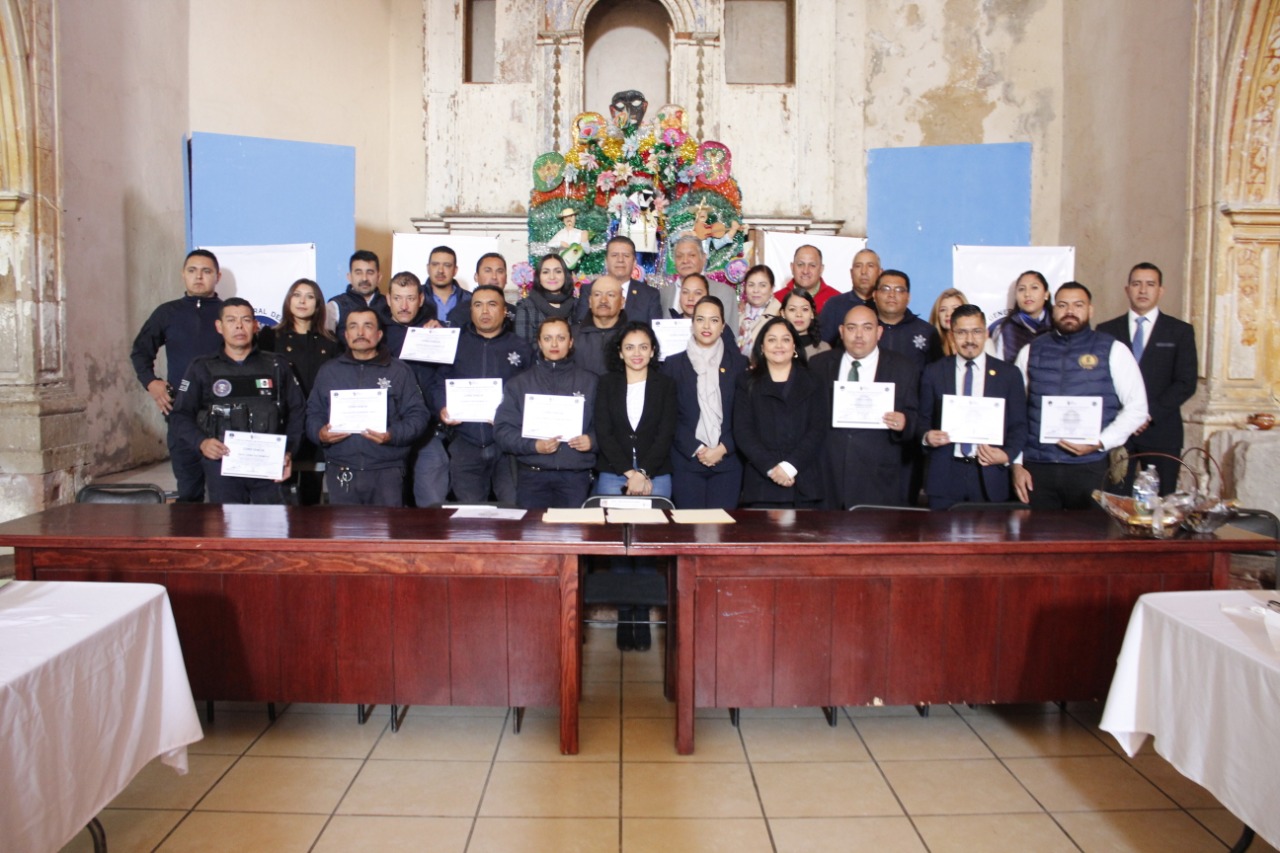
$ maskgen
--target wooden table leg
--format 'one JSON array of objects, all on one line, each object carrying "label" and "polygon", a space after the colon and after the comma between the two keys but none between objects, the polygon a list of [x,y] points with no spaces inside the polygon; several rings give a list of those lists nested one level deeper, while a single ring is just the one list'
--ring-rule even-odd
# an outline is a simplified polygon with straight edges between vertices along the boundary
[{"label": "wooden table leg", "polygon": [[[676,699],[676,748],[678,754],[687,755],[694,753],[694,720],[695,704],[694,632],[696,616],[694,601],[694,581],[696,558],[678,556],[676,566],[677,604],[677,622],[675,632],[677,668]],[[668,637],[672,634],[669,626]]]},{"label": "wooden table leg", "polygon": [[566,555],[561,558],[559,574],[561,611],[560,650],[560,748],[563,755],[576,755],[579,751],[579,704],[581,696],[581,649],[582,645],[578,555]]}]

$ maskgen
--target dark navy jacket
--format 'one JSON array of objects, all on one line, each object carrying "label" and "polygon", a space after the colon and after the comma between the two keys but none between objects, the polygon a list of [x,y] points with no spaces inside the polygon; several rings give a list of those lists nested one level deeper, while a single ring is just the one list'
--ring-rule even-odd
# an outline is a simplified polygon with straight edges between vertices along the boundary
[{"label": "dark navy jacket", "polygon": [[[431,412],[438,417],[447,404],[447,379],[501,378],[504,383],[530,367],[533,361],[533,351],[529,343],[506,329],[493,338],[482,337],[469,322],[462,330],[453,364],[441,366],[436,375],[429,398]],[[467,422],[451,427],[455,436],[479,447],[487,447],[496,441],[492,424]]]},{"label": "dark navy jacket", "polygon": [[198,356],[213,354],[222,350],[224,342],[215,326],[222,300],[215,294],[208,297],[187,296],[161,304],[146,321],[134,341],[130,358],[138,379],[144,387],[158,378],[154,370],[155,360],[161,346],[166,349],[169,382],[175,386],[184,377],[192,360]]},{"label": "dark navy jacket", "polygon": [[381,446],[360,435],[351,435],[333,444],[323,445],[328,463],[360,470],[375,470],[402,465],[414,444],[428,427],[430,415],[417,382],[409,368],[382,348],[372,360],[359,361],[347,351],[322,365],[307,403],[306,432],[311,441],[320,446],[319,431],[330,421],[330,391],[337,390],[388,388],[387,430],[391,433],[391,441]]}]

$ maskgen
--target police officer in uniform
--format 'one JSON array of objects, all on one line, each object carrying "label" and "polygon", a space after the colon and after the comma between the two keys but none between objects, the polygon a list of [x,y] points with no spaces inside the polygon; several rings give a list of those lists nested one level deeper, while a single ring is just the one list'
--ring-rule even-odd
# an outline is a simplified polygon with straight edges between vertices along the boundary
[{"label": "police officer in uniform", "polygon": [[[223,301],[215,327],[225,343],[220,352],[193,360],[175,398],[172,422],[179,441],[201,455],[210,504],[276,504],[284,502],[281,482],[290,476],[291,454],[296,450],[304,428],[305,401],[296,378],[284,356],[258,350],[253,340],[258,327],[251,304],[237,296]],[[222,459],[230,453],[223,441],[228,430],[286,436],[285,462],[278,480],[221,476]]]}]

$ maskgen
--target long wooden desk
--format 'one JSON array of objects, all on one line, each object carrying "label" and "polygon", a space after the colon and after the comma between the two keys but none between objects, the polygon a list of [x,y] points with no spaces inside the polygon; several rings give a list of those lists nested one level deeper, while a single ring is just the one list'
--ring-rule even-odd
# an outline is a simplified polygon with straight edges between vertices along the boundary
[{"label": "long wooden desk", "polygon": [[869,510],[849,512],[738,511],[735,525],[635,525],[630,532],[629,555],[677,556],[676,629],[676,746],[681,755],[694,751],[694,708],[1032,702],[1092,699],[1105,696],[1130,611],[1139,594],[1154,591],[1204,589],[1226,586],[1230,550],[1272,550],[1278,543],[1243,532],[1163,541],[1126,538],[1102,512],[922,512]]},{"label": "long wooden desk", "polygon": [[451,521],[452,511],[377,508],[71,504],[0,525],[0,545],[14,547],[18,579],[158,582],[169,591],[194,695],[200,699],[437,705],[560,706],[561,752],[577,753],[580,682],[579,554],[625,554],[623,530],[619,527],[542,524],[532,514],[519,522],[484,520]]}]

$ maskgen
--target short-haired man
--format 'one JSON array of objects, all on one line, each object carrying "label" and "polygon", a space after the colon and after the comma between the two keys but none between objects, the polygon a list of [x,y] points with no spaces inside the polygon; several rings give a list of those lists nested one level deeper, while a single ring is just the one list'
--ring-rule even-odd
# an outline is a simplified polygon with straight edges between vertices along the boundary
[{"label": "short-haired man", "polygon": [[[1128,313],[1098,325],[1099,331],[1109,333],[1131,350],[1139,364],[1148,400],[1148,420],[1133,433],[1126,445],[1130,453],[1157,452],[1180,457],[1183,446],[1183,424],[1180,407],[1195,393],[1197,381],[1197,352],[1194,328],[1189,324],[1160,310],[1158,304],[1163,294],[1162,272],[1154,264],[1143,262],[1132,267],[1125,289],[1130,306]],[[1176,490],[1180,464],[1163,456],[1134,460],[1129,473],[1130,484],[1137,464],[1155,464],[1160,477],[1160,494],[1165,495]]]},{"label": "short-haired man", "polygon": [[[180,382],[194,357],[218,352],[224,343],[216,327],[221,301],[214,291],[220,279],[220,267],[213,253],[203,249],[194,249],[184,259],[181,275],[184,287],[184,297],[161,304],[154,310],[135,338],[130,357],[137,378],[153,400],[160,412],[168,418],[173,408],[173,385],[155,373],[155,361],[160,349],[165,348],[168,377]],[[203,502],[205,490],[204,472],[201,455],[192,448],[179,442],[169,420],[166,439],[177,487],[178,501]]]},{"label": "short-haired man", "polygon": [[456,281],[457,267],[457,254],[451,247],[441,245],[433,248],[429,254],[427,274],[429,286],[426,293],[435,306],[436,316],[444,326],[464,328],[471,318],[471,305],[469,292]]},{"label": "short-haired man", "polygon": [[906,506],[906,459],[903,448],[916,434],[919,376],[909,361],[896,353],[878,348],[883,329],[874,312],[867,306],[857,306],[849,310],[841,329],[842,348],[821,353],[811,361],[811,367],[833,395],[835,382],[888,382],[894,385],[894,409],[882,416],[886,429],[833,427],[827,435],[824,474],[826,508],[843,510],[859,504]]},{"label": "short-haired man", "polygon": [[[1027,438],[1026,393],[1021,374],[1015,366],[986,355],[987,332],[983,312],[977,305],[958,306],[952,314],[949,334],[955,355],[933,362],[925,368],[920,385],[920,424],[925,431],[922,440],[928,457],[925,489],[931,509],[946,509],[959,502],[1007,502],[1011,490],[1009,466],[1022,452]],[[1003,440],[999,445],[956,443],[941,427],[946,395],[1004,399]]]},{"label": "short-haired man", "polygon": [[623,283],[609,274],[596,279],[588,300],[588,314],[578,323],[573,332],[575,363],[599,376],[608,372],[608,355],[617,336],[629,321],[627,313],[622,307]]},{"label": "short-haired man", "polygon": [[[505,259],[501,254],[494,252],[483,254],[477,262],[474,282],[476,286],[485,285],[495,286],[505,291],[507,283],[507,265]],[[507,301],[506,306],[507,318],[506,322],[508,330],[514,330],[515,316],[515,306]]]},{"label": "short-haired man", "polygon": [[883,271],[879,276],[874,289],[874,306],[883,329],[880,345],[882,349],[893,351],[910,359],[918,373],[922,373],[926,365],[941,358],[943,354],[937,331],[930,323],[909,310],[910,296],[910,279],[905,272],[891,269]]},{"label": "short-haired man", "polygon": [[[1063,284],[1055,294],[1052,310],[1053,330],[1033,340],[1018,353],[1015,364],[1023,374],[1028,393],[1028,437],[1022,459],[1013,467],[1013,484],[1019,499],[1031,504],[1032,509],[1086,509],[1092,507],[1091,491],[1102,487],[1108,467],[1107,451],[1124,444],[1131,434],[1147,420],[1147,398],[1140,369],[1129,349],[1109,334],[1091,329],[1092,308],[1090,291],[1077,281]],[[1039,441],[1046,396],[1090,397],[1099,399],[1102,408],[1100,437],[1095,442],[1061,441],[1052,444]]]},{"label": "short-haired man", "polygon": [[[201,455],[210,504],[283,504],[282,482],[291,474],[291,458],[302,438],[306,403],[293,370],[283,356],[258,350],[255,345],[257,323],[251,303],[234,296],[222,302],[216,327],[225,345],[218,353],[195,358],[190,364],[174,402],[172,422],[180,442]],[[221,475],[222,460],[232,453],[224,442],[228,431],[281,435],[286,437],[284,463],[279,477],[271,480]]]},{"label": "short-haired man", "polygon": [[439,369],[430,396],[431,410],[453,431],[448,446],[452,486],[455,497],[464,503],[483,503],[493,494],[499,503],[515,506],[516,492],[513,462],[497,445],[492,422],[462,422],[451,417],[448,409],[447,382],[451,379],[501,379],[504,383],[531,366],[533,358],[532,346],[506,327],[506,304],[502,289],[492,285],[481,285],[469,294],[471,318],[460,334],[454,362]]},{"label": "short-haired man", "polygon": [[[309,438],[326,452],[326,484],[331,504],[346,505],[403,506],[404,466],[414,444],[428,427],[430,416],[419,386],[410,369],[380,346],[383,339],[382,323],[377,313],[367,307],[349,312],[344,330],[349,349],[321,366],[308,401],[306,425]],[[387,392],[386,431],[364,430],[357,434],[333,430],[330,420],[332,392],[336,390],[370,390],[382,388]]]},{"label": "short-haired man", "polygon": [[799,287],[809,293],[815,301],[815,309],[820,315],[828,300],[838,295],[837,291],[822,279],[824,267],[821,251],[817,247],[807,244],[798,248],[794,254],[791,265],[792,279],[781,289],[774,294],[781,304],[785,304],[785,298],[793,287]]},{"label": "short-haired man", "polygon": [[[608,241],[606,248],[605,266],[607,274],[622,284],[622,303],[620,308],[624,308],[629,319],[650,322],[663,316],[661,297],[656,288],[631,278],[635,267],[636,255],[635,245],[630,238],[618,236]],[[595,282],[589,282],[581,288],[578,301],[577,316],[579,321],[586,317],[590,304],[590,296]]]},{"label": "short-haired man", "polygon": [[[708,295],[717,297],[725,307],[725,327],[733,336],[739,333],[739,298],[736,290],[728,285],[708,278],[704,274],[707,258],[703,242],[694,235],[687,233],[675,240],[671,245],[674,265],[677,273],[677,281],[682,282],[689,275],[694,274],[703,275],[708,285]],[[664,309],[670,309],[678,303],[678,287],[664,287],[661,292]]]},{"label": "short-haired man", "polygon": [[879,255],[869,248],[864,248],[855,254],[850,268],[851,290],[830,298],[819,315],[819,330],[823,341],[835,346],[839,339],[839,332],[843,319],[851,308],[861,305],[867,305],[874,308],[874,288],[882,270]]},{"label": "short-haired man", "polygon": [[326,326],[339,341],[340,348],[346,347],[342,332],[347,314],[354,310],[365,308],[375,311],[384,325],[390,322],[390,309],[387,301],[379,289],[381,277],[379,260],[376,254],[367,250],[358,250],[349,258],[348,287],[344,292],[327,303],[325,320]]}]

